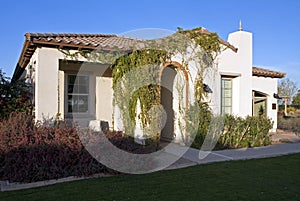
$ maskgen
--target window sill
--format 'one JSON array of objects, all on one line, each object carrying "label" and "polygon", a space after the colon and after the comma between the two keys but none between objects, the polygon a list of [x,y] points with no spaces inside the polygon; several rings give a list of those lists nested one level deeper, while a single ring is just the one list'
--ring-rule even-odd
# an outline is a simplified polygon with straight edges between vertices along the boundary
[{"label": "window sill", "polygon": [[95,118],[95,116],[90,114],[66,114],[65,117],[65,119],[69,119],[73,118],[74,120],[74,118],[83,119],[91,119]]}]

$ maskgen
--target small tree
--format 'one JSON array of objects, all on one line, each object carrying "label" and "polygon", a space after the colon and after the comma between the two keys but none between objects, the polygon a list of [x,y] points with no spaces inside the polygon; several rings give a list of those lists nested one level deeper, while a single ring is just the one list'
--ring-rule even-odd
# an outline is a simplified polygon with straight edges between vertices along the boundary
[{"label": "small tree", "polygon": [[289,78],[285,78],[287,79],[284,79],[279,82],[278,91],[279,95],[282,97],[286,97],[288,103],[290,103],[292,99],[292,98],[296,93],[298,89],[297,90],[297,86],[296,82],[291,81]]},{"label": "small tree", "polygon": [[11,112],[26,112],[31,113],[32,109],[31,98],[30,100],[31,95],[29,86],[23,81],[25,80],[18,80],[14,82],[10,82],[10,78],[6,77],[4,72],[0,68],[0,119],[6,118]]}]

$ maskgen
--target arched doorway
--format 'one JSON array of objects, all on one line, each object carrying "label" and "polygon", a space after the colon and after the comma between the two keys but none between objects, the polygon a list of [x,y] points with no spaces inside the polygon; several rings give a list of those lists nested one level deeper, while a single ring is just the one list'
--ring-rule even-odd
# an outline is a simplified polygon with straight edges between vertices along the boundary
[{"label": "arched doorway", "polygon": [[163,68],[161,75],[161,90],[160,101],[166,113],[166,117],[164,117],[162,121],[166,123],[161,131],[161,140],[166,141],[172,141],[174,137],[174,121],[175,115],[174,117],[173,102],[173,88],[174,80],[176,75],[176,71],[174,66],[168,66]]},{"label": "arched doorway", "polygon": [[[187,72],[182,65],[177,62],[172,61],[174,62],[168,62],[164,64],[160,70],[160,87],[161,85],[160,101],[166,113],[166,117],[162,120],[164,127],[162,128],[160,138],[164,141],[172,141],[175,137],[175,133],[179,133],[175,130],[178,129],[175,125],[177,111],[178,109],[176,105],[178,100],[177,99],[175,106],[174,103],[174,91],[173,91],[176,87],[174,83],[177,78],[176,78],[178,71],[177,69],[181,70],[184,76],[185,84],[185,95],[182,97],[185,97],[184,105],[181,107],[188,107],[188,92],[189,92],[188,88],[189,84],[188,80],[188,74]],[[182,140],[187,140],[188,138],[185,133],[185,139]],[[175,94],[178,93],[176,90]],[[174,109],[174,105],[175,107],[175,112]]]}]

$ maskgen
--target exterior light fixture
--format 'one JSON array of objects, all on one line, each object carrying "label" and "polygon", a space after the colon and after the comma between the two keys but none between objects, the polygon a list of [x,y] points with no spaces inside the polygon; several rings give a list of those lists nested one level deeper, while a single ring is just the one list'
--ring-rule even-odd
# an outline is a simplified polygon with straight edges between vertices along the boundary
[{"label": "exterior light fixture", "polygon": [[273,97],[277,99],[281,99],[283,98],[279,96],[279,95],[275,93],[274,92]]}]

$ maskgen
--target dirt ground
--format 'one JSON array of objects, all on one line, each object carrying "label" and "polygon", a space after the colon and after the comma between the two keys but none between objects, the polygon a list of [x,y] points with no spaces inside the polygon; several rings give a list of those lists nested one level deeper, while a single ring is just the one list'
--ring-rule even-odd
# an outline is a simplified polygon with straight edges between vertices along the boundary
[{"label": "dirt ground", "polygon": [[294,132],[280,129],[279,130],[278,128],[276,133],[272,133],[271,140],[272,138],[272,142],[273,144],[284,143],[291,143],[300,142],[300,137],[295,134]]}]

